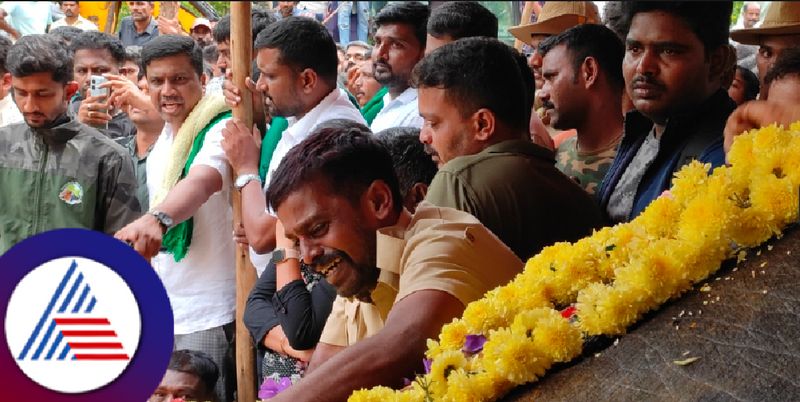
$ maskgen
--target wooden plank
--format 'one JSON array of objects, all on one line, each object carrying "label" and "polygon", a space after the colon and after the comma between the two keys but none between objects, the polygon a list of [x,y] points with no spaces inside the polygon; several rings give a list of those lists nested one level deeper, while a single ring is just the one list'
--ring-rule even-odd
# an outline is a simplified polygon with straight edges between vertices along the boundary
[{"label": "wooden plank", "polygon": [[[256,273],[250,261],[247,248],[237,244],[236,257],[236,366],[238,401],[255,401],[257,397],[256,390],[255,354],[249,334],[243,320],[243,315],[248,295],[256,280]],[[233,82],[242,92],[242,100],[237,107],[233,109],[234,117],[240,119],[249,127],[253,124],[252,96],[245,83],[246,77],[250,75],[250,69],[252,57],[251,2],[231,2],[231,32],[230,41]],[[235,189],[231,191],[234,217],[234,227],[238,227],[242,217],[241,206],[241,194]]]}]

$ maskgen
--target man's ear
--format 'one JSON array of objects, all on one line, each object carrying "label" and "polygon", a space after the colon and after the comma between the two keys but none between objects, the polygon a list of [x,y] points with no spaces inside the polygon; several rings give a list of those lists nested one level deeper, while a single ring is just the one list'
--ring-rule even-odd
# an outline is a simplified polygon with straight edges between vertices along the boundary
[{"label": "man's ear", "polygon": [[378,221],[386,219],[394,212],[395,207],[391,189],[388,184],[381,180],[374,180],[366,190],[362,199],[368,216],[372,217]]},{"label": "man's ear", "polygon": [[593,87],[597,81],[600,69],[597,60],[593,57],[586,57],[580,67],[579,73],[582,77],[584,81],[584,85],[586,89]]},{"label": "man's ear", "polygon": [[65,94],[67,99],[65,100],[69,101],[75,94],[78,90],[79,88],[79,84],[75,81],[69,81],[65,86]]},{"label": "man's ear", "polygon": [[5,73],[2,78],[2,82],[0,85],[2,85],[3,92],[6,93],[11,90],[12,82],[12,78],[10,74],[11,73]]},{"label": "man's ear", "polygon": [[479,141],[488,141],[494,134],[496,127],[496,120],[494,112],[486,108],[481,108],[474,113],[471,117],[475,135],[475,139]]},{"label": "man's ear", "polygon": [[206,83],[207,85],[208,77],[207,75],[204,71],[204,73],[200,75],[201,86],[205,87]]},{"label": "man's ear", "polygon": [[413,208],[408,208],[411,212],[415,211],[417,205],[424,200],[427,194],[428,184],[420,182],[417,182],[412,185],[408,192],[406,196],[407,200],[407,207],[413,206]]},{"label": "man's ear", "polygon": [[316,86],[319,79],[319,77],[315,71],[309,68],[305,68],[301,73],[299,78],[301,83],[302,91],[307,94],[311,92]]}]

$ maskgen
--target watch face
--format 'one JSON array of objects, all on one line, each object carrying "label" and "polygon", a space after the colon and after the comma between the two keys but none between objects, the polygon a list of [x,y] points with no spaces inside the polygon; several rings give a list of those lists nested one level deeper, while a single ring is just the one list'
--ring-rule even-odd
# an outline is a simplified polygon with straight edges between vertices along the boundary
[{"label": "watch face", "polygon": [[283,249],[277,249],[273,251],[271,261],[276,264],[285,260],[285,250]]}]

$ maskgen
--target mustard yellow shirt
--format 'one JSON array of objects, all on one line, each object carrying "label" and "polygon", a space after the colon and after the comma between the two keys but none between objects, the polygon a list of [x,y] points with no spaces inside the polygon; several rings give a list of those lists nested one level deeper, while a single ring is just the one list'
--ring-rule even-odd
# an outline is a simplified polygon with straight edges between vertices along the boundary
[{"label": "mustard yellow shirt", "polygon": [[454,296],[465,305],[483,296],[485,292],[508,282],[523,269],[523,262],[489,230],[470,214],[449,208],[439,208],[423,201],[410,219],[402,219],[397,225],[381,229],[377,233],[377,266],[381,270],[376,288],[370,293],[374,304],[337,296],[319,342],[340,346],[349,346],[380,331],[393,305],[412,293],[422,290],[439,290]]}]

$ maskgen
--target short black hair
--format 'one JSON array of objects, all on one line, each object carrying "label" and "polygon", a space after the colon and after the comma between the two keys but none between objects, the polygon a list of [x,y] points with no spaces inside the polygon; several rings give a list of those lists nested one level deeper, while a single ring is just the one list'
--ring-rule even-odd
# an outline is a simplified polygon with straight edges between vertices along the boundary
[{"label": "short black hair", "polygon": [[402,1],[388,4],[379,11],[374,20],[374,24],[376,29],[383,25],[390,24],[406,24],[412,26],[422,49],[426,46],[427,30],[427,21],[430,14],[428,6],[416,1]]},{"label": "short black hair", "polygon": [[215,389],[216,383],[219,377],[219,370],[216,364],[210,356],[200,351],[184,349],[173,351],[170,358],[167,369],[197,376],[201,381],[207,393],[213,394]]},{"label": "short black hair", "polygon": [[9,71],[6,66],[7,57],[12,44],[11,40],[5,36],[0,36],[0,73],[4,74]]},{"label": "short black hair", "polygon": [[126,56],[125,47],[119,39],[106,33],[97,31],[84,31],[78,35],[71,43],[71,49],[74,55],[76,51],[85,49],[92,50],[107,50],[110,54],[113,60],[119,65],[123,64]]},{"label": "short black hair", "polygon": [[55,36],[62,40],[65,45],[69,48],[77,36],[84,32],[84,31],[79,28],[74,27],[65,25],[51,29],[48,34]]},{"label": "short black hair", "polygon": [[[744,101],[748,101],[756,99],[760,91],[760,84],[757,75],[750,70],[746,68],[741,66],[737,66],[737,69],[741,74],[744,87]],[[772,70],[768,70],[767,76],[768,76]],[[800,69],[794,72],[800,74]],[[800,66],[795,66],[795,68],[800,67]],[[770,83],[771,81],[774,77],[771,78]]]},{"label": "short black hair", "polygon": [[307,68],[311,69],[330,85],[335,85],[337,77],[338,55],[335,42],[325,26],[313,19],[302,17],[289,17],[268,26],[260,32],[255,41],[254,49],[277,49],[280,53],[280,62],[291,67],[299,72]]},{"label": "short black hair", "polygon": [[52,74],[52,79],[62,84],[66,84],[73,80],[73,62],[72,55],[57,37],[45,34],[24,35],[9,49],[6,62],[6,67],[13,77],[24,77],[37,73],[48,72]]},{"label": "short black hair", "polygon": [[764,86],[769,87],[773,81],[781,79],[788,75],[800,75],[800,48],[795,47],[784,50],[767,72],[764,78]]},{"label": "short black hair", "polygon": [[732,2],[698,1],[665,1],[661,2],[637,1],[631,3],[627,12],[629,21],[633,21],[633,17],[639,13],[658,11],[669,13],[683,20],[704,45],[706,55],[721,46],[729,44],[730,20],[732,12]]},{"label": "short black hair", "polygon": [[605,3],[603,11],[603,24],[610,29],[624,42],[630,27],[631,20],[629,18],[631,17],[627,11],[630,6],[630,2],[626,1],[609,1]]},{"label": "short black hair", "polygon": [[464,117],[470,115],[480,108],[489,108],[499,120],[514,128],[527,130],[529,123],[530,108],[528,103],[530,94],[520,83],[524,80],[514,49],[496,39],[479,37],[461,39],[447,44],[430,53],[415,66],[412,76],[413,85],[418,88],[437,88],[446,90],[446,98],[458,108]]},{"label": "short black hair", "polygon": [[[253,41],[261,31],[269,25],[277,21],[275,15],[270,11],[260,8],[253,8],[251,11],[251,28]],[[218,21],[213,30],[212,33],[215,42],[219,43],[229,41],[231,33],[230,28],[231,28],[230,15],[225,15]]]},{"label": "short black hair", "polygon": [[187,36],[169,35],[161,35],[154,38],[145,44],[142,49],[142,69],[147,73],[146,68],[153,60],[178,55],[186,55],[190,60],[191,64],[198,76],[202,76],[204,72],[204,67],[202,55],[202,50],[191,37]]},{"label": "short black hair", "polygon": [[525,121],[529,123],[536,97],[536,87],[534,75],[526,56],[515,50],[511,52],[511,53],[517,63],[520,73],[522,86],[525,91],[525,108],[526,114]]},{"label": "short black hair", "polygon": [[625,48],[617,35],[610,29],[602,25],[592,24],[581,24],[568,29],[558,35],[547,38],[539,45],[538,50],[543,58],[551,50],[557,46],[564,45],[572,58],[572,65],[575,77],[579,74],[580,67],[586,58],[591,57],[595,59],[613,88],[621,91],[625,85],[622,73],[622,63],[625,53]]},{"label": "short black hair", "polygon": [[383,181],[391,190],[395,211],[401,211],[403,204],[398,182],[391,157],[385,147],[380,144],[366,127],[358,123],[351,122],[343,127],[321,127],[314,130],[309,137],[291,149],[283,159],[275,172],[266,194],[267,203],[275,211],[295,191],[315,180],[322,179],[333,193],[340,195],[354,203],[358,202],[364,191],[376,180]]},{"label": "short black hair", "polygon": [[455,40],[467,37],[474,37],[479,36],[497,38],[498,34],[498,19],[491,11],[476,1],[451,1],[434,8],[431,12],[427,22],[427,33],[436,38],[448,36]]},{"label": "short black hair", "polygon": [[204,61],[211,64],[215,64],[219,54],[218,49],[216,44],[211,44],[203,48],[202,52]]},{"label": "short black hair", "polygon": [[387,150],[390,154],[399,183],[401,196],[405,197],[416,183],[422,183],[429,185],[438,170],[430,155],[425,152],[424,146],[419,139],[420,129],[411,127],[394,127],[376,133],[376,138]]}]

